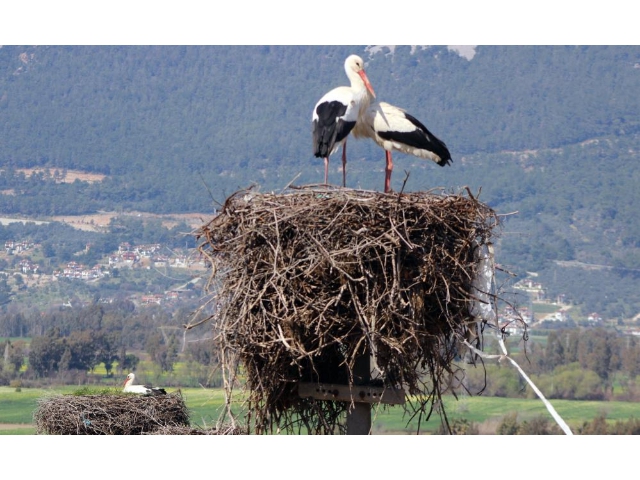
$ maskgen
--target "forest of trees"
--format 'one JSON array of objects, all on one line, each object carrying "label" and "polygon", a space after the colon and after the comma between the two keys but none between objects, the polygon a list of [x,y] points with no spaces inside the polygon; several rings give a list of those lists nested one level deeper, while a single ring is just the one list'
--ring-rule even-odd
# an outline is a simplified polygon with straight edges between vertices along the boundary
[{"label": "forest of trees", "polygon": [[[574,328],[551,331],[543,341],[531,341],[526,344],[526,348],[513,354],[513,358],[520,364],[547,398],[554,399],[583,400],[640,400],[640,382],[637,382],[640,371],[640,338],[620,335],[613,331],[600,328]],[[473,393],[482,392],[486,395],[492,396],[537,398],[535,392],[527,386],[525,381],[507,361],[502,364],[486,364],[486,376],[482,367],[467,369],[466,388]],[[615,389],[615,384],[625,386],[619,391]]]},{"label": "forest of trees", "polygon": [[[31,338],[30,342],[19,339],[13,341],[7,340],[0,345],[3,354],[0,360],[0,384],[8,384],[13,379],[19,378],[24,382],[35,382],[47,379],[73,378],[86,381],[88,372],[92,372],[97,365],[104,365],[108,376],[112,376],[116,370],[120,374],[129,370],[135,370],[143,353],[162,372],[172,372],[177,361],[185,361],[208,367],[214,365],[216,358],[210,332],[200,331],[187,337],[181,327],[190,320],[195,321],[201,318],[196,316],[186,307],[179,308],[172,312],[158,306],[138,308],[129,301],[120,301],[109,304],[95,304],[77,309],[61,308],[44,311],[33,310],[28,312],[7,313],[0,315],[0,337]],[[203,384],[212,381],[211,375],[203,375],[200,380]],[[24,364],[29,366],[25,372],[20,371]]]},{"label": "forest of trees", "polygon": [[[36,47],[4,46],[0,51],[0,123],[4,139],[0,147],[0,163],[8,169],[0,184],[20,188],[22,196],[2,196],[1,210],[20,207],[25,214],[48,214],[52,210],[80,210],[116,205],[157,212],[208,211],[213,205],[209,190],[217,201],[255,181],[267,190],[281,188],[300,172],[299,183],[317,183],[322,165],[311,153],[310,112],[317,99],[332,87],[346,83],[342,62],[349,53],[360,53],[367,62],[367,71],[380,98],[408,109],[448,143],[454,161],[452,168],[437,169],[405,156],[400,164],[413,166],[409,190],[439,185],[451,187],[467,184],[484,189],[501,206],[499,194],[486,183],[507,188],[523,176],[522,168],[491,171],[480,175],[466,169],[493,160],[489,155],[509,151],[547,151],[548,160],[562,158],[570,146],[592,157],[581,161],[580,178],[595,181],[613,158],[597,158],[579,143],[601,137],[605,143],[640,132],[637,68],[640,57],[639,47],[539,47],[479,46],[471,61],[441,46],[413,50],[406,46],[369,55],[365,46],[137,47],[46,46]],[[26,184],[10,168],[33,167],[77,169],[109,175],[101,185],[66,184],[49,185],[41,192],[44,179],[35,177]],[[383,163],[380,150],[370,142],[352,142],[350,168],[361,187],[380,189]],[[574,184],[573,178],[536,174],[555,183],[553,190]],[[537,188],[518,196],[539,198]],[[52,200],[49,208],[37,204],[46,198]],[[533,156],[529,167],[546,160]],[[620,147],[617,154],[628,156],[630,151]],[[518,168],[517,157],[506,161]]]},{"label": "forest of trees", "polygon": [[[45,166],[82,169],[117,176],[134,174],[137,181],[151,174],[157,195],[169,193],[158,180],[170,173],[167,183],[184,185],[174,168],[179,163],[187,173],[201,173],[208,180],[226,170],[241,178],[263,167],[301,166],[312,160],[310,141],[310,112],[317,99],[332,87],[346,83],[342,63],[348,54],[357,53],[366,58],[368,74],[380,98],[413,111],[446,140],[455,159],[474,153],[556,148],[603,136],[639,132],[636,64],[640,59],[640,50],[633,46],[479,46],[471,61],[442,46],[419,49],[396,47],[392,56],[385,49],[370,55],[365,46],[4,46],[0,52],[0,118],[7,137],[0,149],[0,156],[16,166]],[[294,170],[287,167],[288,173],[270,171],[265,177],[265,188],[277,188]],[[222,185],[222,179],[209,182],[216,189]],[[237,148],[237,139],[242,137],[242,149]]]},{"label": "forest of trees", "polygon": [[[209,330],[184,335],[183,325],[187,319],[197,320],[188,309],[182,308],[170,313],[158,306],[137,308],[131,302],[123,301],[108,305],[95,304],[79,309],[54,309],[46,312],[38,311],[0,314],[0,337],[31,336],[30,345],[23,340],[5,341],[1,346],[4,354],[0,362],[0,383],[7,384],[16,377],[29,383],[71,377],[86,380],[87,374],[100,364],[104,364],[108,375],[136,368],[142,353],[162,372],[172,372],[177,361],[187,361],[196,366],[215,368],[218,356]],[[640,400],[640,339],[599,328],[574,328],[549,332],[544,340],[530,341],[512,356],[526,371],[547,397],[574,400]],[[506,362],[502,364],[488,363],[465,367],[464,387],[471,393],[494,396],[535,398],[535,394],[512,366]],[[207,375],[202,375],[201,382],[212,382],[211,369]],[[28,362],[26,373],[19,371]],[[485,350],[491,351],[490,341]],[[624,386],[617,391],[615,385]]]},{"label": "forest of trees", "polygon": [[[398,155],[393,187],[399,189],[408,171],[407,191],[439,187],[456,192],[466,185],[505,218],[496,251],[502,264],[518,275],[533,271],[554,281],[553,293],[566,293],[577,303],[591,302],[593,309],[616,318],[639,312],[640,224],[634,220],[640,205],[637,162],[640,149],[640,99],[637,94],[640,48],[636,46],[477,46],[471,60],[443,46],[380,48],[353,46],[4,46],[0,51],[0,193],[0,213],[18,215],[84,214],[97,211],[212,212],[231,193],[254,184],[262,190],[279,190],[297,176],[296,184],[317,183],[322,179],[322,163],[311,153],[310,112],[317,99],[334,86],[346,84],[342,61],[351,52],[362,55],[378,98],[406,108],[448,144],[454,164],[444,169],[408,156]],[[382,152],[372,142],[355,141],[350,144],[347,186],[381,190],[384,164]],[[583,292],[571,278],[580,276],[595,285],[603,272],[555,268],[557,260],[609,265],[607,285],[630,296],[615,298],[601,290]],[[18,168],[47,167],[59,172],[76,169],[108,175],[102,182],[61,183],[45,172],[28,177]],[[333,162],[330,181],[337,182],[339,162]]]}]

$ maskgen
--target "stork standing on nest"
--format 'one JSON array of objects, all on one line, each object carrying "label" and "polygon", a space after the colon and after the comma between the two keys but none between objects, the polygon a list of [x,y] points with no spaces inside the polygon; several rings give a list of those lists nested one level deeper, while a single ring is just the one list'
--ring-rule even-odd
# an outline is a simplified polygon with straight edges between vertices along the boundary
[{"label": "stork standing on nest", "polygon": [[445,143],[434,135],[417,119],[402,109],[385,102],[374,101],[370,105],[360,121],[356,125],[353,131],[354,138],[371,138],[385,150],[386,156],[385,179],[384,189],[385,193],[391,192],[391,176],[393,168],[392,149],[424,159],[431,160],[443,167],[451,163],[451,155]]},{"label": "stork standing on nest", "polygon": [[346,183],[346,143],[347,137],[369,106],[372,97],[375,98],[375,93],[366,74],[362,58],[356,55],[351,55],[345,60],[344,68],[351,85],[338,87],[325,94],[314,107],[312,119],[314,157],[324,158],[325,174],[324,183],[328,184],[328,171],[329,157],[342,146],[343,187]]},{"label": "stork standing on nest", "polygon": [[166,394],[165,389],[158,387],[154,387],[146,385],[133,385],[135,378],[134,373],[129,373],[125,381],[124,385],[123,392],[128,393],[132,393],[139,394],[147,396],[154,395],[162,395]]}]

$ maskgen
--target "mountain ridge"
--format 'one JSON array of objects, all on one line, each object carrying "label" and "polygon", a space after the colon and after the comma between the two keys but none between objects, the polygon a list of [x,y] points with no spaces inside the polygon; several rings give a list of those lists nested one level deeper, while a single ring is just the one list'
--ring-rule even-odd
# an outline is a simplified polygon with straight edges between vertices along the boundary
[{"label": "mountain ridge", "polygon": [[[498,212],[520,212],[507,220],[498,247],[502,259],[519,271],[553,271],[557,261],[575,261],[640,269],[640,229],[635,218],[640,208],[638,153],[640,149],[640,46],[475,46],[471,60],[450,46],[395,46],[392,51],[382,46],[254,46],[3,46],[0,51],[0,192],[15,192],[0,196],[0,211],[4,215],[84,215],[98,210],[176,213],[213,211],[228,195],[254,184],[265,190],[280,190],[295,178],[298,185],[322,182],[323,163],[313,157],[311,146],[311,111],[316,101],[330,89],[347,83],[342,64],[348,54],[357,53],[365,58],[367,73],[379,98],[406,109],[446,143],[452,152],[453,164],[443,169],[398,153],[392,187],[399,191],[408,170],[407,190],[423,190],[439,186],[452,191],[467,186]],[[372,142],[349,141],[348,187],[383,190],[384,152]],[[21,168],[75,170],[106,175],[101,184],[59,183],[42,175],[21,176]],[[338,157],[331,159],[329,182],[338,183],[341,177]]]}]

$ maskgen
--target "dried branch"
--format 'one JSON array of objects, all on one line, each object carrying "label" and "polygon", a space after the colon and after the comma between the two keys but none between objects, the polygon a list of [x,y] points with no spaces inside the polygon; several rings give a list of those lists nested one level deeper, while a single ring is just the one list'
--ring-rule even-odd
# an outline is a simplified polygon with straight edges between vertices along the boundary
[{"label": "dried branch", "polygon": [[[201,253],[212,262],[210,293],[219,307],[213,317],[218,342],[225,356],[222,362],[231,380],[240,366],[249,392],[247,406],[253,427],[257,433],[280,428],[291,432],[304,428],[309,433],[342,433],[347,404],[303,399],[296,394],[298,382],[349,383],[355,357],[365,350],[373,355],[375,380],[385,386],[405,389],[412,396],[406,407],[414,410],[409,415],[428,420],[450,376],[462,342],[477,325],[468,310],[475,299],[472,284],[476,271],[473,247],[491,241],[499,224],[498,215],[472,195],[426,192],[393,194],[319,186],[293,187],[279,194],[260,194],[249,190],[239,191],[228,198],[219,214],[195,232]],[[225,382],[229,399],[236,382]]]}]

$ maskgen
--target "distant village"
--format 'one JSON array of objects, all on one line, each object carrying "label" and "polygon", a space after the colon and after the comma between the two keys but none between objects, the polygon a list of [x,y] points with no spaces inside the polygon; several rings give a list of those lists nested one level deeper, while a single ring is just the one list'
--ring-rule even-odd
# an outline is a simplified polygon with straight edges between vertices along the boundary
[{"label": "distant village", "polygon": [[[50,276],[50,280],[56,280],[60,278],[84,281],[95,281],[113,274],[113,270],[126,268],[165,269],[175,268],[203,270],[206,268],[204,258],[194,255],[194,250],[184,251],[180,249],[172,251],[158,243],[152,244],[131,245],[128,241],[120,244],[118,250],[109,255],[106,259],[106,263],[87,266],[75,261],[69,261],[64,267],[54,269]],[[9,256],[14,255],[19,255],[23,257],[15,264],[19,273],[37,275],[44,277],[50,274],[41,274],[42,266],[28,257],[30,251],[37,249],[40,245],[27,241],[11,241],[5,242],[5,254]],[[136,300],[143,305],[160,304],[177,300],[183,292],[175,290],[159,294],[140,295]],[[87,250],[92,245],[86,245]]]},{"label": "distant village", "polygon": [[[529,298],[532,302],[549,303],[557,305],[560,307],[556,312],[549,313],[536,320],[544,321],[559,322],[565,322],[573,319],[569,313],[570,307],[566,305],[566,299],[564,294],[560,294],[555,298],[549,300],[544,287],[540,282],[537,282],[531,278],[526,278],[521,280],[514,285],[515,289],[526,292]],[[530,324],[534,323],[533,315],[528,307],[523,307],[516,312],[509,312],[514,316],[518,313]],[[587,322],[595,325],[602,324],[603,318],[596,312],[590,312],[586,318]],[[505,320],[509,319],[508,312]]]},{"label": "distant village", "polygon": [[[194,251],[170,250],[158,243],[135,245],[125,242],[119,245],[118,250],[107,256],[106,263],[92,266],[87,266],[75,261],[70,261],[62,268],[55,269],[51,274],[52,280],[61,278],[85,281],[95,281],[112,274],[113,270],[126,268],[167,269],[175,268],[186,269],[206,269],[205,260],[199,256],[194,256]],[[522,335],[521,319],[531,326],[538,322],[565,322],[572,320],[570,312],[571,306],[566,305],[563,293],[550,300],[543,285],[532,278],[524,278],[513,285],[515,289],[526,293],[530,302],[551,304],[559,307],[556,311],[543,315],[539,314],[535,316],[529,305],[512,306],[508,305],[498,311],[498,321],[505,333],[512,335]],[[10,255],[18,255],[25,256],[15,265],[22,274],[38,274],[42,267],[24,254],[40,246],[28,241],[11,241],[5,242],[5,254]],[[136,300],[143,305],[170,303],[180,298],[180,291],[169,291],[162,294],[140,295]],[[600,326],[604,320],[596,311],[588,314],[586,319],[589,324]],[[633,331],[628,333],[640,336],[640,332]],[[92,247],[88,244],[87,249]]]}]

